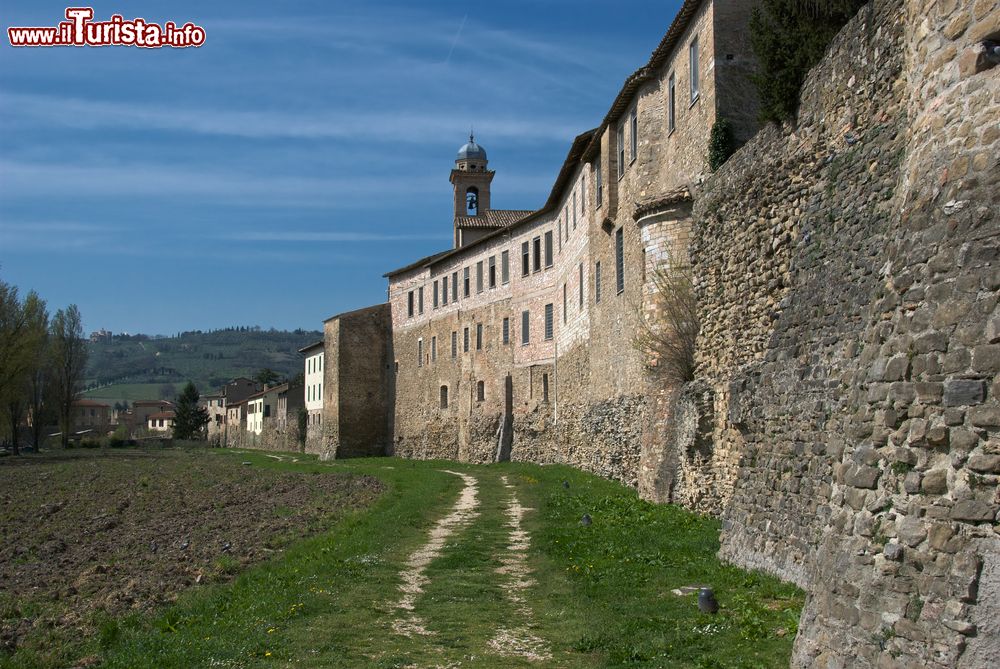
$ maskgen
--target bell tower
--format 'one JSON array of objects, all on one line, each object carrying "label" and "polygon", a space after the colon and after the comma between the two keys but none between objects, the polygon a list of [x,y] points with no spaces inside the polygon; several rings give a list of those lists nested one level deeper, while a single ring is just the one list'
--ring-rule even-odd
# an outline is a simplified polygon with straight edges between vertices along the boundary
[{"label": "bell tower", "polygon": [[459,149],[455,162],[455,167],[451,170],[450,180],[454,188],[455,221],[454,230],[455,249],[463,245],[463,236],[461,228],[471,223],[469,219],[486,219],[490,206],[490,186],[495,173],[489,170],[486,150],[475,142],[474,135],[470,134],[469,142]]}]

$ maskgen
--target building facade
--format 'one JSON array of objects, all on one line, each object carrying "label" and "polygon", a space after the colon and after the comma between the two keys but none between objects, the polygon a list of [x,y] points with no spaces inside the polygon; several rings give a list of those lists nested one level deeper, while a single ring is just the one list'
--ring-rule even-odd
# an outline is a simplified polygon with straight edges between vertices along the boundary
[{"label": "building facade", "polygon": [[312,452],[317,451],[322,438],[325,354],[325,342],[321,340],[299,350],[304,357],[304,405],[307,413],[306,430],[306,450]]},{"label": "building facade", "polygon": [[459,151],[449,178],[454,188],[454,247],[386,274],[388,281],[388,344],[377,374],[345,384],[337,371],[353,351],[331,345],[331,336],[343,341],[351,326],[338,317],[327,322],[327,369],[324,408],[329,419],[338,414],[341,426],[324,429],[324,449],[332,455],[340,455],[347,428],[343,411],[352,394],[384,395],[384,439],[368,441],[367,454],[379,451],[413,458],[445,458],[481,462],[505,459],[568,463],[636,486],[644,437],[651,419],[646,367],[652,362],[636,344],[636,337],[656,308],[654,273],[685,265],[693,199],[707,174],[708,139],[716,120],[727,119],[738,143],[756,131],[756,100],[747,75],[753,64],[747,27],[753,3],[734,0],[687,0],[648,62],[628,78],[599,126],[576,137],[543,207],[534,211],[491,209],[492,176],[486,150],[472,138]]}]

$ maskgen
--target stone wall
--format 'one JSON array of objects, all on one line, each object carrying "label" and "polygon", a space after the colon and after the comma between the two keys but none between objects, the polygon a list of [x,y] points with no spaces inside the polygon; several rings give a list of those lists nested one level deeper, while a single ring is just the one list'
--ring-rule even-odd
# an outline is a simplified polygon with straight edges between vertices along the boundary
[{"label": "stone wall", "polygon": [[391,365],[392,357],[391,320],[389,305],[382,304],[339,315],[327,320],[324,325],[325,352],[324,357],[324,406],[322,424],[324,438],[322,458],[337,458],[386,455],[390,448],[394,394]]},{"label": "stone wall", "polygon": [[984,667],[998,664],[997,600],[1000,547],[997,531],[1000,419],[999,234],[997,222],[1000,97],[996,69],[986,70],[978,42],[1000,29],[997,1],[876,0],[847,26],[806,82],[797,126],[767,128],[731,159],[697,196],[692,248],[701,314],[697,379],[673,403],[673,443],[659,480],[669,480],[673,499],[724,517],[721,555],[742,566],[764,569],[803,586],[809,592],[795,648],[793,666],[854,667]]}]

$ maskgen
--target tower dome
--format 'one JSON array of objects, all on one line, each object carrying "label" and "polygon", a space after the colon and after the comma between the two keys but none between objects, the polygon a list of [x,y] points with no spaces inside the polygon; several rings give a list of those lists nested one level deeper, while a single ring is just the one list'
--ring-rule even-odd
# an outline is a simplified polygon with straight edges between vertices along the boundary
[{"label": "tower dome", "polygon": [[463,161],[476,160],[487,161],[487,156],[485,149],[476,143],[474,139],[474,135],[470,134],[469,142],[460,148],[455,161]]}]

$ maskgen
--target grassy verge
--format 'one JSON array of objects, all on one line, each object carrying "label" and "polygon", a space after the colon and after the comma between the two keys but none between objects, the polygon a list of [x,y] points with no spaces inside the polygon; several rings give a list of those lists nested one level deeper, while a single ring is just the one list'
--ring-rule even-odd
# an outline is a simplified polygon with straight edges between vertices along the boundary
[{"label": "grassy verge", "polygon": [[[803,593],[772,578],[727,566],[716,560],[718,523],[677,509],[642,503],[629,489],[568,468],[512,464],[488,467],[385,459],[321,463],[298,456],[279,461],[263,455],[219,451],[217,456],[268,468],[370,474],[382,479],[388,489],[373,506],[345,517],[331,531],[292,546],[281,557],[248,570],[231,583],[195,588],[158,614],[106,621],[88,649],[107,667],[454,667],[787,667]],[[428,580],[414,610],[426,624],[429,635],[402,636],[393,632],[402,568],[409,555],[426,542],[430,528],[450,511],[464,483],[443,468],[473,474],[478,482],[478,514],[451,537],[425,574]],[[527,511],[522,522],[532,538],[527,554],[532,584],[524,593],[531,611],[530,621],[510,602],[509,583],[495,571],[510,541],[505,513],[512,492],[499,481],[505,475]],[[489,643],[499,628],[524,623],[547,645],[551,658],[541,662],[496,653]],[[712,585],[723,608],[713,616],[698,612],[695,594],[675,595],[672,590],[692,585]],[[579,523],[584,512],[594,519],[590,526]]]}]

